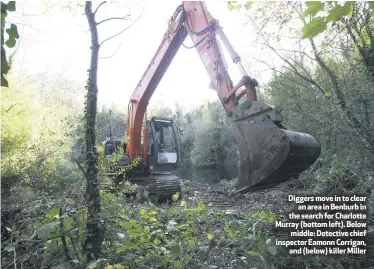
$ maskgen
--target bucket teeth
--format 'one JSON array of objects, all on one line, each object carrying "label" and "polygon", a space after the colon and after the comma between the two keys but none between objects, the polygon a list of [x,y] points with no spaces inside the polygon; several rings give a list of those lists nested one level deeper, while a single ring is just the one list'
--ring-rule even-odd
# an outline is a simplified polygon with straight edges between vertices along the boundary
[{"label": "bucket teeth", "polygon": [[309,168],[318,159],[321,149],[320,144],[313,136],[303,133],[293,132],[279,127],[264,114],[249,120],[235,121],[232,128],[233,135],[237,143],[240,154],[240,175],[238,183],[233,193],[243,192],[247,192],[253,189],[264,188],[278,184],[291,178],[298,177],[301,173]]}]

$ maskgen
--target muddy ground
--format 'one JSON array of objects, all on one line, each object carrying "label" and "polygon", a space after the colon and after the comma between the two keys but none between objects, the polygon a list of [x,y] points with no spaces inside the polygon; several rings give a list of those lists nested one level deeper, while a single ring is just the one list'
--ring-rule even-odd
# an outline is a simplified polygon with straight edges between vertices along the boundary
[{"label": "muddy ground", "polygon": [[184,198],[193,196],[195,191],[198,191],[198,196],[208,204],[224,209],[245,211],[248,212],[267,211],[271,210],[275,213],[284,213],[290,204],[287,201],[287,194],[303,193],[297,180],[289,181],[265,190],[255,191],[231,197],[229,195],[234,187],[234,184],[228,182],[224,182],[212,185],[196,182],[185,180],[183,180],[182,194]]},{"label": "muddy ground", "polygon": [[[188,199],[188,197],[194,196],[196,191],[198,196],[208,205],[224,210],[236,210],[240,212],[252,213],[254,214],[259,211],[272,212],[280,218],[285,219],[289,213],[296,209],[294,202],[288,202],[288,195],[292,194],[301,196],[312,195],[311,190],[305,190],[298,179],[293,179],[265,190],[252,192],[237,196],[231,197],[229,195],[235,184],[225,183],[221,183],[212,185],[185,180],[183,180],[182,193],[184,199]],[[368,226],[367,233],[367,244],[374,247],[374,197],[372,193],[367,204],[368,208],[368,217],[367,222]],[[324,196],[320,192],[319,195]]]}]

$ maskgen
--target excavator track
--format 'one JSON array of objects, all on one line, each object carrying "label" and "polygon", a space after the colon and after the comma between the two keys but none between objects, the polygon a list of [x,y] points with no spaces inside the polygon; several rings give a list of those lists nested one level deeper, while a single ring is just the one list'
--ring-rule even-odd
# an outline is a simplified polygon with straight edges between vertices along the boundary
[{"label": "excavator track", "polygon": [[171,201],[173,197],[173,195],[178,194],[178,199],[182,198],[181,197],[181,180],[176,176],[172,174],[156,174],[158,175],[153,175],[155,183],[155,188],[157,200],[158,202],[162,202]]},{"label": "excavator track", "polygon": [[142,186],[148,186],[150,192],[149,194],[151,198],[160,203],[170,201],[172,201],[175,194],[178,194],[178,200],[181,196],[181,179],[173,174],[165,172],[158,172],[146,175],[139,173],[133,174],[129,176],[127,180],[132,183]]}]

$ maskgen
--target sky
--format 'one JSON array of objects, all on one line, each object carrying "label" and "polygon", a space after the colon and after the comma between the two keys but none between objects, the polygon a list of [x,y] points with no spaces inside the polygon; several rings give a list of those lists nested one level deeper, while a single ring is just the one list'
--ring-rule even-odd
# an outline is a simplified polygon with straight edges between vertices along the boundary
[{"label": "sky", "polygon": [[[10,21],[17,23],[21,39],[15,58],[12,73],[24,76],[33,76],[40,74],[53,78],[58,78],[62,81],[67,80],[74,81],[78,87],[84,87],[90,62],[90,37],[87,20],[84,14],[83,1],[79,7],[75,1],[70,6],[70,11],[67,7],[67,2],[60,1],[30,2],[17,2],[17,11],[9,17]],[[103,105],[127,108],[127,102],[154,55],[167,29],[168,21],[181,1],[140,1],[109,2],[101,6],[97,14],[97,21],[112,17],[130,15],[126,21],[120,20],[114,20],[98,25],[99,39],[102,41],[132,24],[132,26],[122,34],[105,43],[100,50],[98,77],[99,94],[98,98],[99,108]],[[161,104],[171,106],[177,103],[185,107],[191,107],[209,101],[218,100],[217,92],[209,88],[210,80],[196,50],[181,47],[150,101],[150,105],[157,106]],[[247,54],[261,54],[260,48],[248,50],[248,45],[254,42],[250,27],[245,25],[245,13],[236,11],[232,12],[228,11],[225,1],[206,1],[209,12],[219,21],[230,41],[245,61]],[[226,54],[226,60],[229,65],[229,72],[234,82],[240,81],[241,75],[238,69],[231,61],[230,57]],[[94,9],[102,1],[93,1]],[[185,42],[188,46],[192,44],[188,36]],[[246,70],[250,76],[253,70]]]}]

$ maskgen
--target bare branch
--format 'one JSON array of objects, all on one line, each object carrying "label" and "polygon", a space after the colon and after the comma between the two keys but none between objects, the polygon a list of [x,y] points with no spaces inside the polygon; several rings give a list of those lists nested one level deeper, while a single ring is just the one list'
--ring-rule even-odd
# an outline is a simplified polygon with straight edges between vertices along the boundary
[{"label": "bare branch", "polygon": [[12,105],[7,109],[5,111],[6,113],[10,111],[14,106],[18,104],[19,103],[17,103]]},{"label": "bare branch", "polygon": [[300,77],[306,81],[314,85],[325,95],[325,91],[320,86],[314,79],[305,77],[304,75],[300,73],[294,65],[277,51],[269,42],[266,38],[260,28],[259,30],[257,24],[253,22],[253,23],[257,28],[259,32],[262,36],[265,41],[267,46],[281,59],[290,66],[293,72]]},{"label": "bare branch", "polygon": [[277,48],[277,50],[282,51],[293,53],[296,54],[294,53],[299,53],[301,55],[305,56],[310,59],[310,60],[315,61],[315,58],[311,57],[310,55],[303,51],[296,50],[292,50],[280,48]]},{"label": "bare branch", "polygon": [[114,38],[115,37],[116,37],[124,32],[134,25],[142,16],[144,12],[144,7],[142,12],[136,20],[127,27],[116,34],[102,41],[99,45],[101,48],[101,44],[102,45],[106,42]]},{"label": "bare branch", "polygon": [[106,19],[103,20],[97,23],[97,25],[101,25],[99,24],[112,20],[125,20],[132,15],[129,15],[131,14],[121,17],[114,17]]},{"label": "bare branch", "polygon": [[104,1],[100,3],[96,9],[93,14],[95,16],[97,12],[102,5],[106,3],[106,1]]},{"label": "bare branch", "polygon": [[[253,59],[264,64],[268,66],[270,70],[271,70],[282,75],[289,80],[294,83],[302,87],[304,87],[308,89],[310,89],[310,87],[297,81],[293,78],[289,76],[285,73],[281,71],[276,69],[276,68],[271,66],[266,62],[262,60],[256,58],[252,56]],[[285,68],[288,70],[294,71],[289,68],[285,66]],[[311,84],[315,85],[312,83],[311,83]]]},{"label": "bare branch", "polygon": [[65,231],[62,219],[63,211],[61,207],[59,210],[59,213],[60,226],[61,234],[61,240],[63,247],[64,253],[67,260],[70,261],[72,260],[67,244],[65,236]]},{"label": "bare branch", "polygon": [[78,167],[81,171],[84,176],[86,177],[84,178],[88,178],[88,176],[81,164],[74,156],[73,158],[76,163]]},{"label": "bare branch", "polygon": [[119,49],[122,44],[122,41],[118,46],[116,50],[115,49],[114,53],[109,56],[98,57],[101,59],[107,59],[112,57],[117,53]]}]

